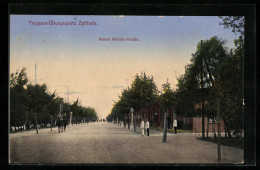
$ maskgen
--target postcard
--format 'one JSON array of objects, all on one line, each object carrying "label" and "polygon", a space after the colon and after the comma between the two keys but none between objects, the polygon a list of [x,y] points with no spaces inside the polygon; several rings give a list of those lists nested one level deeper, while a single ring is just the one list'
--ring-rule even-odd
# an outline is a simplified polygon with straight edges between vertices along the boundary
[{"label": "postcard", "polygon": [[85,165],[94,164],[102,165],[107,164],[124,164],[128,165],[139,164],[230,164],[235,165],[244,163],[244,53],[244,16],[171,16],[107,15],[24,15],[10,14],[10,24],[9,89],[10,93],[9,112],[9,164],[81,164]]}]

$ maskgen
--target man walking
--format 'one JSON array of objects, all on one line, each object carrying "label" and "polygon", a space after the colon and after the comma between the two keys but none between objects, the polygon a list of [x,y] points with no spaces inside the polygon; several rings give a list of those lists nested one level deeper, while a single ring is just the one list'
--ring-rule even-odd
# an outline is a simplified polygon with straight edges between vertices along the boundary
[{"label": "man walking", "polygon": [[142,136],[144,136],[144,122],[143,118],[141,124]]},{"label": "man walking", "polygon": [[176,135],[177,133],[177,122],[176,117],[173,122],[173,125],[174,129]]},{"label": "man walking", "polygon": [[149,121],[147,119],[146,123],[147,135],[148,137],[149,135]]}]

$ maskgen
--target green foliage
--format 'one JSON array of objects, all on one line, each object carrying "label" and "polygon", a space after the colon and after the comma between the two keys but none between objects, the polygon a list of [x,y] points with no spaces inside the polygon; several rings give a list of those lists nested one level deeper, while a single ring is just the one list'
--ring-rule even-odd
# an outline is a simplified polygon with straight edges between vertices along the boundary
[{"label": "green foliage", "polygon": [[28,115],[27,109],[28,107],[27,103],[28,99],[26,93],[26,91],[24,87],[28,81],[26,72],[26,68],[23,68],[20,73],[17,69],[16,74],[12,73],[11,75],[10,82],[10,115],[13,115],[10,117],[10,121],[11,125],[15,125],[20,126],[24,124],[26,122]]},{"label": "green foliage", "polygon": [[43,85],[35,84],[37,85],[27,84],[28,80],[26,72],[26,68],[23,68],[20,72],[16,71],[17,72],[10,75],[10,126],[19,126],[23,125],[27,123],[31,123],[35,122],[35,118],[37,115],[38,123],[46,123],[44,124],[50,123],[51,119],[51,114],[55,119],[60,111],[64,116],[68,117],[71,111],[77,116],[81,117],[85,117],[90,120],[97,120],[98,117],[96,111],[92,108],[88,107],[88,108],[82,106],[78,106],[78,100],[71,105],[64,102],[63,98],[56,96],[55,91],[51,95],[47,91],[47,87],[44,83]]},{"label": "green foliage", "polygon": [[146,76],[146,74],[142,72],[140,76],[137,74],[131,86],[131,90],[130,91],[132,95],[133,99],[134,97],[133,104],[131,104],[135,110],[143,107],[147,107],[147,106],[156,102],[158,98],[158,92],[159,92],[156,85],[155,84],[152,76]]},{"label": "green foliage", "polygon": [[168,108],[174,106],[176,102],[176,96],[174,92],[170,87],[170,83],[166,82],[168,83],[163,84],[162,87],[162,93],[159,97],[159,102],[164,108]]},{"label": "green foliage", "polygon": [[17,87],[21,88],[18,90],[22,90],[23,87],[25,87],[23,86],[27,84],[28,80],[27,76],[26,69],[27,68],[23,67],[20,73],[19,74],[18,69],[15,74],[13,73],[11,73],[10,84],[10,88]]},{"label": "green foliage", "polygon": [[71,109],[70,104],[68,103],[63,103],[63,113],[67,115],[67,116],[70,115]]},{"label": "green foliage", "polygon": [[194,109],[194,106],[198,105],[203,97],[205,102],[205,113],[211,118],[216,117],[217,105],[217,99],[220,99],[221,103],[221,118],[226,120],[228,126],[232,129],[236,129],[243,128],[243,104],[242,106],[243,98],[243,54],[244,52],[243,37],[241,36],[234,41],[236,48],[229,51],[225,46],[225,40],[215,36],[207,40],[200,41],[197,46],[197,51],[192,55],[191,62],[185,69],[185,74],[178,78],[176,104],[177,113],[181,115],[192,116],[200,115],[201,111],[201,107]]},{"label": "green foliage", "polygon": [[94,121],[98,120],[98,117],[96,112],[94,108],[88,107],[84,107],[79,105],[78,102],[78,98],[71,106],[71,111],[76,118],[76,122],[79,121],[83,120],[85,117],[87,120],[88,121]]},{"label": "green foliage", "polygon": [[240,33],[240,34],[244,35],[244,24],[245,26],[244,17],[242,16],[228,16],[224,17],[220,16],[219,18],[223,20],[219,23],[219,24],[224,26],[225,30],[227,28],[232,28],[232,33],[233,31],[236,35],[236,33]]},{"label": "green foliage", "polygon": [[114,104],[110,114],[108,115],[107,120],[112,120],[112,117],[119,117],[119,119],[123,119],[125,114],[129,112],[131,107],[135,110],[149,106],[151,104],[155,103],[158,99],[158,94],[159,92],[156,85],[155,84],[152,76],[146,76],[145,72],[140,74],[142,75],[136,75],[134,80],[131,85],[130,88],[124,89],[123,90],[121,96],[119,96],[119,100],[116,102]]},{"label": "green foliage", "polygon": [[29,98],[28,105],[28,111],[31,113],[38,113],[43,112],[43,109],[48,102],[49,96],[47,92],[46,93],[47,88],[45,84],[41,85],[36,84],[36,85],[29,84],[28,86],[27,84],[27,90],[26,90],[28,98]]}]

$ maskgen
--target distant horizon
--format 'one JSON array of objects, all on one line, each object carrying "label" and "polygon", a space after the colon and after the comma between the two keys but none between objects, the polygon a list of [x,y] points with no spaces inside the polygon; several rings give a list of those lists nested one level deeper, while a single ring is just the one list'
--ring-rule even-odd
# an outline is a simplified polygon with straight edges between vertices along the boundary
[{"label": "distant horizon", "polygon": [[161,85],[166,82],[168,77],[172,89],[176,88],[177,78],[184,73],[186,64],[190,63],[191,54],[195,53],[197,44],[200,40],[208,39],[213,36],[218,36],[227,41],[226,46],[230,49],[234,47],[233,40],[238,37],[229,29],[224,29],[224,26],[219,25],[220,19],[216,16],[166,16],[162,17],[156,16],[78,16],[32,15],[10,15],[10,74],[22,69],[23,67],[27,67],[28,83],[34,84],[35,78],[35,63],[37,66],[37,83],[40,84],[46,83],[48,92],[53,93],[56,89],[56,94],[61,97],[67,102],[67,85],[69,89],[69,103],[71,103],[79,98],[80,104],[87,107],[94,107],[98,114],[100,120],[104,118],[109,114],[112,108],[114,101],[117,101],[122,89],[129,87],[134,79],[135,75],[144,72],[149,76],[153,76],[158,89],[161,90]]}]

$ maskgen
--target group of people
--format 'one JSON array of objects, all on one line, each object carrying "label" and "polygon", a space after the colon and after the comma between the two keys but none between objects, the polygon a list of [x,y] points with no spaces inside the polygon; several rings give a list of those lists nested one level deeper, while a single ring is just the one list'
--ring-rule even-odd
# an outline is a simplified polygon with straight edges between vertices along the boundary
[{"label": "group of people", "polygon": [[66,127],[68,123],[67,118],[62,116],[62,115],[60,112],[57,117],[57,123],[58,129],[58,133],[62,133],[64,129],[65,132],[66,131]]},{"label": "group of people", "polygon": [[145,132],[145,128],[147,132],[147,136],[149,136],[149,122],[147,119],[144,123],[144,121],[142,118],[141,126],[142,132],[142,136],[144,136]]},{"label": "group of people", "polygon": [[[142,118],[141,124],[142,136],[146,135],[145,134],[145,129],[147,132],[147,136],[149,136],[149,122],[146,118],[145,123],[143,119]],[[177,122],[176,117],[173,122],[174,133],[177,134]]]}]

